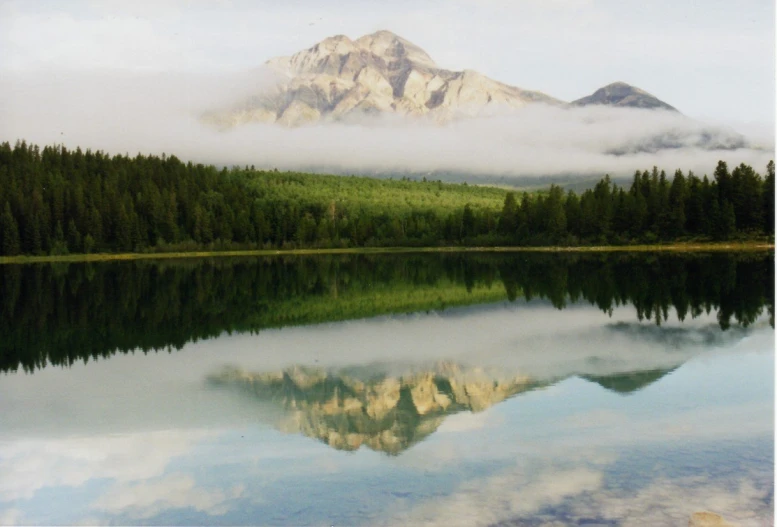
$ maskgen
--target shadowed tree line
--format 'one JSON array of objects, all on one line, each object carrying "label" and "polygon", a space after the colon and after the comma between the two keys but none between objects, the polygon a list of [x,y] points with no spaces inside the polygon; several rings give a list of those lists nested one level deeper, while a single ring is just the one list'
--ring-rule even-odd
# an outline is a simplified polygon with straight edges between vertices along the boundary
[{"label": "shadowed tree line", "polygon": [[181,349],[186,343],[230,332],[257,332],[261,329],[363,318],[390,313],[436,310],[451,306],[508,300],[542,298],[561,309],[571,302],[587,302],[607,313],[622,305],[634,305],[638,319],[662,323],[674,309],[681,319],[715,311],[722,330],[734,324],[749,325],[767,310],[773,326],[774,298],[774,253],[730,255],[722,254],[692,256],[668,255],[447,254],[409,255],[354,255],[170,261],[159,263],[147,261],[101,263],[14,265],[0,266],[0,370],[33,370],[50,363],[64,366],[121,352]]},{"label": "shadowed tree line", "polygon": [[13,147],[7,142],[0,144],[0,256],[109,252],[166,251],[323,247],[478,245],[621,244],[679,240],[717,240],[774,236],[774,162],[770,162],[763,177],[744,163],[730,171],[726,163],[720,161],[711,179],[677,171],[671,179],[657,169],[636,173],[629,189],[618,187],[606,176],[595,187],[579,195],[552,185],[548,191],[522,195],[491,187],[446,184],[439,181],[396,181],[235,168],[219,170],[212,166],[182,162],[173,156],[125,156],[47,146],[42,148],[18,141]]},{"label": "shadowed tree line", "polygon": [[499,231],[511,244],[528,245],[601,243],[606,244],[653,243],[661,241],[690,240],[719,240],[755,238],[774,235],[774,190],[774,162],[770,161],[764,178],[749,166],[742,163],[730,172],[726,163],[720,160],[711,179],[677,170],[671,179],[655,167],[650,171],[636,172],[629,188],[618,187],[606,176],[592,189],[586,190],[579,196],[570,190],[566,195],[558,186],[551,186],[550,191],[535,198],[525,193],[519,203],[512,192],[507,195],[499,219]]}]

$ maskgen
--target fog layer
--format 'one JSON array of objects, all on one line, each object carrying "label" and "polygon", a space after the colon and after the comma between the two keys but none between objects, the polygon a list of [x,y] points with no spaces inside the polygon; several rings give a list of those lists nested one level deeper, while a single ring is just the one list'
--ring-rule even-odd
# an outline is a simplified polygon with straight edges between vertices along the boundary
[{"label": "fog layer", "polygon": [[225,108],[265,89],[269,81],[261,70],[218,77],[189,74],[133,74],[118,72],[84,73],[58,72],[17,74],[0,80],[0,140],[13,142],[21,138],[40,145],[52,144],[104,150],[110,153],[173,154],[184,160],[222,165],[254,165],[258,168],[305,169],[350,173],[429,172],[465,174],[469,179],[503,177],[508,183],[511,177],[566,175],[628,176],[635,170],[658,166],[672,172],[676,168],[709,175],[720,158],[732,164],[749,163],[761,172],[773,154],[773,133],[760,133],[758,137],[746,137],[722,125],[709,126],[673,112],[602,107],[554,108],[537,105],[510,113],[461,120],[442,126],[424,122],[374,118],[360,122],[319,124],[290,129],[268,124],[249,124],[222,131],[201,121],[202,113],[218,108]]}]

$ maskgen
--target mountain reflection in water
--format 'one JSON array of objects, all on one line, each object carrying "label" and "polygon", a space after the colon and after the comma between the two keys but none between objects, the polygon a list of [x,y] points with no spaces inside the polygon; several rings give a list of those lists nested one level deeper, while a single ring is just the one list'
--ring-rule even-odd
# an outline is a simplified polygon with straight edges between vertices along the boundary
[{"label": "mountain reflection in water", "polygon": [[[563,350],[542,352],[547,372],[532,372],[531,365],[521,356],[532,355],[531,350],[507,349],[480,359],[502,365],[498,367],[469,366],[450,360],[442,360],[429,365],[420,360],[415,365],[383,364],[328,368],[299,364],[278,370],[252,371],[236,366],[228,366],[207,376],[210,385],[233,388],[281,411],[281,417],[271,411],[258,412],[257,416],[284,432],[301,434],[318,440],[338,450],[357,451],[361,446],[396,456],[435,432],[447,417],[463,411],[481,412],[516,395],[554,385],[566,379],[578,377],[621,395],[632,394],[656,382],[680,367],[688,358],[717,347],[734,345],[748,335],[746,328],[724,332],[713,326],[681,327],[653,327],[618,321],[604,326],[605,336],[622,336],[632,344],[678,351],[664,355],[654,352],[647,356],[638,352],[636,358],[624,353],[608,356],[608,346],[600,343],[597,355],[584,350],[578,361],[566,355]],[[527,335],[525,346],[532,348],[531,336]],[[515,357],[511,366],[507,353]],[[558,368],[560,362],[567,362],[566,367]],[[563,343],[563,336],[559,335],[557,343]]]},{"label": "mountain reflection in water", "polygon": [[317,368],[293,367],[279,372],[251,373],[236,369],[228,369],[209,378],[212,383],[238,386],[252,393],[261,400],[269,400],[284,408],[288,415],[277,425],[285,432],[297,432],[318,439],[338,450],[355,450],[363,445],[373,450],[396,455],[433,433],[442,423],[446,416],[463,411],[478,412],[517,394],[539,386],[527,376],[500,378],[479,368],[464,368],[454,363],[441,363],[433,369],[395,377],[379,375],[364,379],[344,373],[333,373]]}]

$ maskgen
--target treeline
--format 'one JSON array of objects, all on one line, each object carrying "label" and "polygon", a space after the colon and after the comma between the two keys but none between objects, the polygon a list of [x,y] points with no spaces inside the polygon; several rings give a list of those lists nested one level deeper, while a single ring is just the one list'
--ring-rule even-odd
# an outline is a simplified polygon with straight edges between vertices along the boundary
[{"label": "treeline", "polygon": [[746,327],[766,314],[774,326],[774,252],[732,255],[558,254],[486,254],[356,255],[186,260],[155,263],[151,261],[66,264],[0,265],[0,372],[22,368],[29,371],[51,364],[64,366],[121,353],[182,348],[186,343],[228,332],[254,332],[269,328],[365,318],[385,314],[445,309],[450,306],[542,297],[561,310],[570,302],[588,302],[607,314],[619,306],[634,305],[636,319],[663,323],[674,312],[681,319],[716,312],[719,326],[725,330],[735,323]]},{"label": "treeline", "polygon": [[54,146],[41,148],[18,141],[13,147],[7,142],[0,145],[0,256],[104,252],[163,251],[320,247],[475,245],[620,244],[688,239],[713,240],[774,235],[774,162],[769,163],[765,178],[743,163],[732,171],[720,161],[711,179],[677,171],[671,181],[663,171],[637,172],[629,190],[613,185],[608,176],[579,196],[553,185],[548,192],[518,196],[503,189],[432,182],[392,181],[236,168],[219,170],[212,166],[182,162],[173,156],[121,156]]},{"label": "treeline", "polygon": [[665,172],[654,167],[651,171],[635,172],[631,186],[627,189],[613,184],[608,176],[579,196],[571,191],[566,194],[558,186],[551,186],[549,193],[535,198],[524,193],[519,205],[514,194],[508,194],[499,218],[498,231],[512,244],[542,245],[547,244],[608,244],[651,243],[686,239],[703,240],[721,240],[774,236],[775,202],[774,161],[768,162],[766,176],[762,177],[750,166],[741,164],[730,172],[725,162],[719,161],[711,180],[677,170],[670,181]]}]

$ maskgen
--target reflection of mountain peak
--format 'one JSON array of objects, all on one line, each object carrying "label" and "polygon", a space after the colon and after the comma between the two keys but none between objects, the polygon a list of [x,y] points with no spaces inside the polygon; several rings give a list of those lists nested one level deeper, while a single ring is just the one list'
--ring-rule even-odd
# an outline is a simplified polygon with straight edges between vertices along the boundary
[{"label": "reflection of mountain peak", "polygon": [[582,378],[598,384],[608,390],[623,394],[627,394],[635,392],[644,388],[656,382],[677,368],[661,369],[634,372],[603,376],[587,375],[583,375]]},{"label": "reflection of mountain peak", "polygon": [[213,382],[239,386],[253,392],[260,398],[281,405],[289,414],[278,426],[283,430],[317,438],[339,450],[355,450],[364,445],[373,450],[399,454],[435,431],[447,415],[463,411],[481,411],[516,394],[534,388],[537,384],[527,377],[498,378],[480,369],[466,368],[447,362],[439,364],[430,370],[398,376],[378,376],[363,378],[330,372],[317,368],[294,367],[271,373],[252,373],[237,369],[228,369],[210,378]]}]

